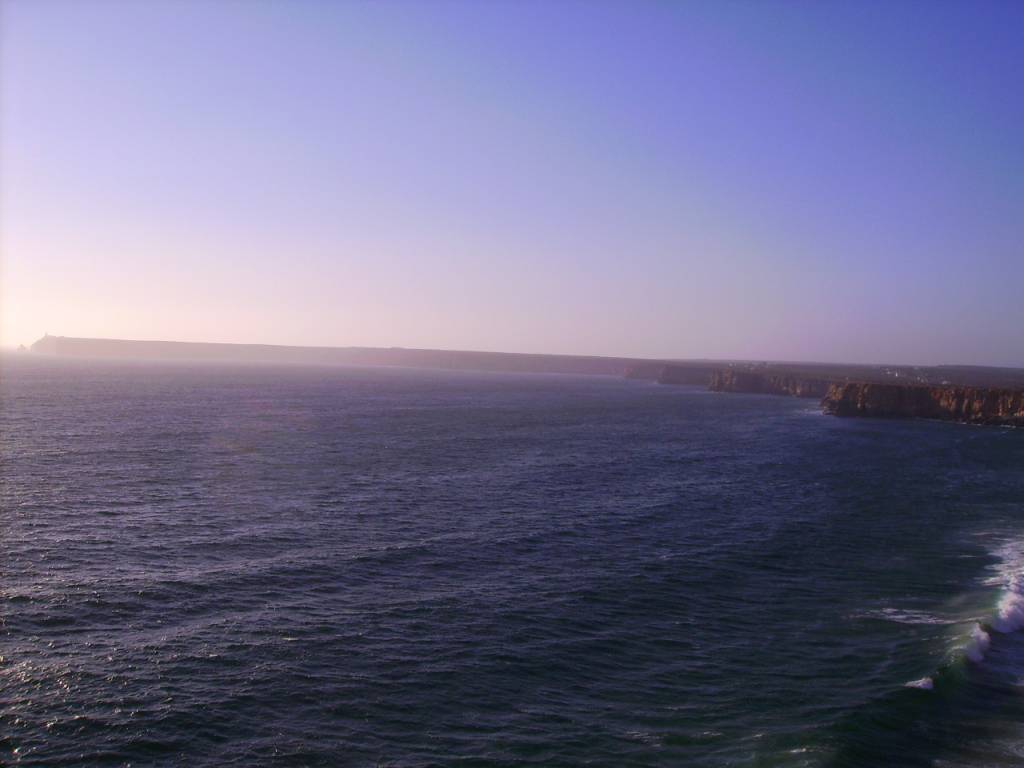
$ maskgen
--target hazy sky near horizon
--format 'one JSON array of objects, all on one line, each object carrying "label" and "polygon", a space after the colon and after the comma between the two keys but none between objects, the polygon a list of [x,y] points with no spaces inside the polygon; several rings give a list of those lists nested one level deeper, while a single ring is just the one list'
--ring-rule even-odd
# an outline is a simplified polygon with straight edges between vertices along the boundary
[{"label": "hazy sky near horizon", "polygon": [[647,356],[1024,365],[1024,2],[358,2],[5,0],[0,16],[0,344],[30,343],[44,333],[147,339],[424,347]]}]

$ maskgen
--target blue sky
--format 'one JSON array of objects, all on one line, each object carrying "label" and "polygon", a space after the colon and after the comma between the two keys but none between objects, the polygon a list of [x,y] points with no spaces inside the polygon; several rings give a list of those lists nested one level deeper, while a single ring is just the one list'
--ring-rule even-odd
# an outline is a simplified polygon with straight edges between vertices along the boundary
[{"label": "blue sky", "polygon": [[594,2],[117,2],[9,0],[3,4],[0,55],[1,341],[26,344],[43,333],[250,342],[429,347],[651,356],[1024,365],[1024,4],[1008,2],[608,3]]}]

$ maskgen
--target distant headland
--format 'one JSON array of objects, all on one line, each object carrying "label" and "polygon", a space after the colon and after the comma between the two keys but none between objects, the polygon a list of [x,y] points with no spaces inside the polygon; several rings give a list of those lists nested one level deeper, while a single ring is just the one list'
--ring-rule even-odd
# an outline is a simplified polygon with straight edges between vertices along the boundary
[{"label": "distant headland", "polygon": [[667,360],[614,357],[366,347],[325,347],[80,338],[46,335],[31,345],[31,352],[50,356],[106,359],[420,368],[469,371],[621,376],[672,385],[703,385],[716,392],[753,393],[818,398],[825,413],[842,416],[939,419],[978,424],[1024,426],[1024,369],[975,366],[912,366],[701,360]]}]

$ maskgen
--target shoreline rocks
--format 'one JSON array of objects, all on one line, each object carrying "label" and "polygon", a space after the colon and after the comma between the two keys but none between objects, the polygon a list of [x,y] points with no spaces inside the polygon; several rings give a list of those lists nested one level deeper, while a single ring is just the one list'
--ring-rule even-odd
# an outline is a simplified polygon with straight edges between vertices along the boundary
[{"label": "shoreline rocks", "polygon": [[823,411],[827,414],[846,417],[917,418],[939,419],[975,424],[1024,427],[1024,390],[954,386],[932,387],[889,384],[848,382],[832,384],[822,401]]}]

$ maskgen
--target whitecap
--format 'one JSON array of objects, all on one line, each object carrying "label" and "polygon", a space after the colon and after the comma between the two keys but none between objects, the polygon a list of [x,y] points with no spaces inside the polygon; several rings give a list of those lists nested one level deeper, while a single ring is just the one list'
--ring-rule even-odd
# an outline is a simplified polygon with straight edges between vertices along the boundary
[{"label": "whitecap", "polygon": [[970,638],[964,648],[964,655],[971,661],[977,663],[983,660],[988,650],[991,640],[989,634],[982,628],[980,624],[976,624],[971,633]]},{"label": "whitecap", "polygon": [[1024,589],[1022,589],[1021,579],[1018,574],[1010,578],[999,604],[996,618],[992,623],[992,628],[1001,633],[1013,632],[1024,627]]},{"label": "whitecap", "polygon": [[890,607],[864,614],[868,618],[881,619],[903,624],[914,625],[950,625],[961,623],[962,620],[942,618],[922,611],[904,610]]},{"label": "whitecap", "polygon": [[933,678],[927,676],[920,679],[911,681],[904,683],[905,687],[916,688],[924,690],[932,690],[934,686]]}]

